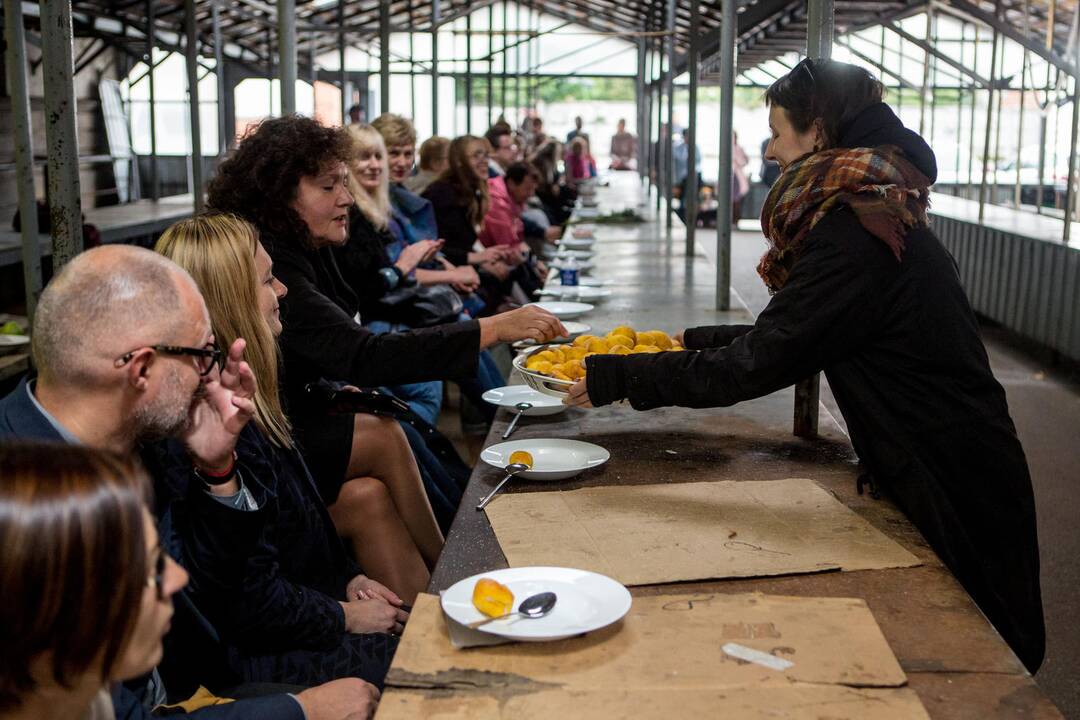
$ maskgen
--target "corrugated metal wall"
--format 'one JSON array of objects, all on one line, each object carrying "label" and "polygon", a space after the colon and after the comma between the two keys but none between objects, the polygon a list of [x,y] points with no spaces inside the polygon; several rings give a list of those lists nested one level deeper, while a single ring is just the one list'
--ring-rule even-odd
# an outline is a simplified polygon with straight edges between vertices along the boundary
[{"label": "corrugated metal wall", "polygon": [[1030,238],[931,213],[933,229],[957,261],[961,280],[976,312],[1027,338],[1051,348],[1074,360],[1080,360],[1080,251],[1060,243]]}]

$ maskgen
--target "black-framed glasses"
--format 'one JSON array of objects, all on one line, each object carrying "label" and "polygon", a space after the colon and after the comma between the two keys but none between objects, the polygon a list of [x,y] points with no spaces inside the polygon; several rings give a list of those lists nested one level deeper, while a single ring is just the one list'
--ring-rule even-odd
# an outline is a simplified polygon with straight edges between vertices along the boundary
[{"label": "black-framed glasses", "polygon": [[157,554],[151,574],[147,579],[147,586],[155,588],[156,593],[158,600],[163,601],[166,599],[165,586],[165,574],[167,566],[168,555],[159,544],[155,549]]},{"label": "black-framed glasses", "polygon": [[127,364],[139,350],[146,348],[165,354],[171,355],[196,357],[200,376],[207,376],[216,365],[220,373],[224,370],[225,362],[225,356],[222,350],[214,343],[209,343],[201,348],[167,345],[160,344],[140,347],[132,350],[122,355],[114,361],[115,367],[119,368]]}]

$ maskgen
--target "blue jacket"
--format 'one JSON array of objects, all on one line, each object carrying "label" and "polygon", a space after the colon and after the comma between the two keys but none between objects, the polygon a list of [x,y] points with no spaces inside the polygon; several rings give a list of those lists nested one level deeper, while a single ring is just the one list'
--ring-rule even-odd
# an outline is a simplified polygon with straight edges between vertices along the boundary
[{"label": "blue jacket", "polygon": [[[218,667],[210,658],[219,655],[224,658],[215,629],[196,608],[193,598],[200,590],[198,579],[224,586],[230,577],[242,577],[241,569],[248,551],[257,540],[262,526],[262,514],[235,511],[212,499],[200,487],[183,498],[177,498],[175,489],[160,485],[160,458],[154,447],[143,452],[143,460],[155,482],[160,537],[166,549],[192,573],[193,586],[174,596],[176,611],[172,629],[165,639],[166,650],[164,663],[186,672]],[[64,438],[31,401],[25,378],[14,391],[0,401],[0,442],[27,441],[64,443]],[[276,694],[178,714],[200,720],[304,720],[303,710],[295,699],[285,694]],[[118,720],[143,720],[153,717],[136,693],[142,694],[148,680],[134,681],[134,691],[121,683],[113,688],[112,697]],[[180,546],[174,523],[178,515],[191,518],[195,536],[207,540],[202,552],[193,553]],[[200,522],[198,518],[208,518],[204,513],[229,513],[233,522]],[[214,528],[228,528],[230,537],[209,534]],[[196,512],[185,512],[186,501],[198,507]],[[233,552],[221,554],[222,548],[230,548]],[[169,677],[163,666],[161,675]]]}]

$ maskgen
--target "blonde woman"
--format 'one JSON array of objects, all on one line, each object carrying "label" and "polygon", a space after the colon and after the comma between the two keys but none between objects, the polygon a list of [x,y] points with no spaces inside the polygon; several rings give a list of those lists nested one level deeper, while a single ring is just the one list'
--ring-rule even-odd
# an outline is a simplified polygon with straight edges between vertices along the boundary
[{"label": "blonde woman", "polygon": [[[255,477],[273,499],[264,536],[270,556],[251,558],[247,597],[226,599],[223,606],[239,602],[262,609],[229,624],[262,644],[275,637],[284,648],[292,643],[324,645],[343,633],[384,632],[398,629],[404,618],[399,597],[411,601],[429,580],[429,569],[443,545],[407,442],[396,421],[369,415],[356,415],[355,422],[366,444],[365,458],[370,470],[346,480],[328,511],[292,435],[291,425],[278,399],[279,353],[276,340],[282,329],[278,302],[288,291],[272,274],[271,262],[252,225],[229,214],[209,214],[182,221],[167,229],[155,248],[191,273],[206,301],[216,339],[243,337],[247,340],[246,357],[258,381],[255,422],[241,437],[237,452],[261,472]],[[366,578],[344,552],[338,534],[349,540],[361,566],[380,582]]]}]

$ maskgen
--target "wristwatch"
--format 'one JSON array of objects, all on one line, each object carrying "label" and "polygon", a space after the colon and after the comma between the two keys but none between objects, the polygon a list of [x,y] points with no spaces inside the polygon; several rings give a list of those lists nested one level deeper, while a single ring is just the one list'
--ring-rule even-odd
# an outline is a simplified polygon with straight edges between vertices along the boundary
[{"label": "wristwatch", "polygon": [[389,290],[392,290],[396,288],[400,282],[403,276],[400,270],[395,266],[381,267],[378,272],[381,275]]}]

